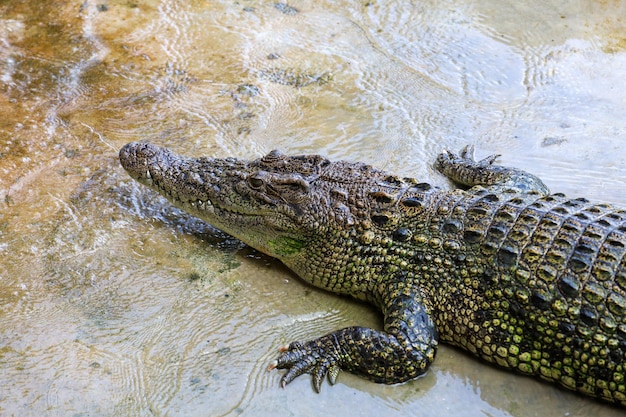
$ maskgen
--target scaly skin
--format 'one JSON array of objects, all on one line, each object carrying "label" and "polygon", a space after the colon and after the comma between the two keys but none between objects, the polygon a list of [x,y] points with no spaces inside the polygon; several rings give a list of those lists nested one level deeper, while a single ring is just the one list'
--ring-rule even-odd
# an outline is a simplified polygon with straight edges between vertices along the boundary
[{"label": "scaly skin", "polygon": [[256,160],[185,158],[167,149],[143,143],[131,143],[120,149],[120,162],[132,177],[162,194],[175,204],[261,251],[282,261],[307,282],[327,290],[365,300],[383,310],[384,330],[350,326],[311,341],[286,345],[270,368],[288,369],[280,382],[284,386],[303,373],[312,374],[315,388],[319,390],[325,374],[333,384],[340,370],[346,370],[382,383],[398,383],[421,376],[433,361],[439,341],[458,346],[495,365],[557,383],[566,388],[626,407],[626,211],[581,199],[569,199],[561,194],[551,194],[539,179],[523,171],[494,165],[495,156],[476,162],[468,148],[460,156],[444,151],[435,163],[438,170],[456,182],[473,188],[444,191],[410,178],[399,178],[361,163],[331,162],[318,155],[288,157],[275,152]]}]

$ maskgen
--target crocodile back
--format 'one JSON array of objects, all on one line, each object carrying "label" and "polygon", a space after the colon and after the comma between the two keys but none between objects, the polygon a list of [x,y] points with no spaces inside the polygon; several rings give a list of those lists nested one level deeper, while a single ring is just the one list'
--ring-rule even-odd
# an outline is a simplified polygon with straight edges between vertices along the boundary
[{"label": "crocodile back", "polygon": [[566,387],[613,400],[611,396],[621,396],[626,399],[624,365],[626,355],[626,211],[603,204],[593,204],[585,199],[568,199],[560,194],[545,196],[529,194],[493,194],[483,189],[457,200],[448,217],[437,221],[442,231],[454,229],[464,245],[454,286],[441,286],[438,320],[442,339],[467,349],[491,362],[560,383]]}]

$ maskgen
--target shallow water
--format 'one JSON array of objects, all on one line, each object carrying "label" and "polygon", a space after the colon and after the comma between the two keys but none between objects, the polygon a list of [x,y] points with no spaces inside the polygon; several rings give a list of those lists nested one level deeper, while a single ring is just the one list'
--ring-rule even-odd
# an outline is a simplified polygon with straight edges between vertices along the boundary
[{"label": "shallow water", "polygon": [[465,2],[457,1],[319,2],[203,1],[100,1],[1,2],[0,7],[0,284],[0,414],[10,416],[73,416],[360,415],[618,416],[624,412],[530,379],[491,368],[456,350],[443,347],[427,376],[400,386],[380,386],[342,372],[337,385],[314,395],[308,376],[299,378],[284,390],[278,388],[280,373],[264,371],[280,345],[292,340],[312,338],[346,325],[380,326],[380,317],[370,307],[307,287],[281,265],[183,213],[129,179],[117,162],[117,150],[128,141],[147,140],[192,155],[255,157],[275,148],[291,153],[315,152],[338,158],[368,162],[391,171],[449,186],[430,166],[439,151],[475,142],[481,155],[502,153],[501,162],[537,173],[555,191],[626,205],[626,38],[623,31],[626,2],[617,1]]}]

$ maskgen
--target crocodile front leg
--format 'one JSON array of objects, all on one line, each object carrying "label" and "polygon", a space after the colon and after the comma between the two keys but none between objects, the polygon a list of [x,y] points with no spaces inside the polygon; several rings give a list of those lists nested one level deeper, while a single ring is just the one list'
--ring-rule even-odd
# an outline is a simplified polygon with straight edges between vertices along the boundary
[{"label": "crocodile front leg", "polygon": [[390,299],[383,307],[385,318],[383,331],[360,327],[350,327],[342,329],[305,343],[296,342],[282,348],[278,359],[272,362],[268,369],[289,369],[280,380],[283,387],[300,375],[307,373],[312,375],[315,389],[319,393],[324,376],[328,375],[330,383],[334,384],[341,369],[366,377],[376,382],[390,384],[404,382],[415,378],[425,373],[435,356],[437,344],[437,334],[435,326],[426,309],[413,294],[399,294]]},{"label": "crocodile front leg", "polygon": [[435,164],[435,168],[451,180],[459,184],[470,186],[480,185],[491,188],[495,192],[504,192],[508,190],[527,193],[532,192],[544,195],[549,194],[549,189],[539,178],[520,169],[505,167],[494,164],[499,155],[491,155],[479,161],[474,160],[474,146],[468,145],[458,155],[446,150],[439,155]]}]

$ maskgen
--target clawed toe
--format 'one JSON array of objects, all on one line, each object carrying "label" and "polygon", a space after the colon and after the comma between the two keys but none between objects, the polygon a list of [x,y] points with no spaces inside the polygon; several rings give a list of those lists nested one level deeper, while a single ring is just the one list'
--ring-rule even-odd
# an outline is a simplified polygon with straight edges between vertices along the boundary
[{"label": "clawed toe", "polygon": [[482,166],[486,166],[491,165],[502,155],[499,154],[493,154],[479,161],[478,160],[478,165]]},{"label": "clawed toe", "polygon": [[475,159],[475,146],[470,144],[468,144],[462,149],[460,153],[460,157],[463,159],[468,159],[474,161]]},{"label": "clawed toe", "polygon": [[324,349],[320,349],[317,344],[311,342],[304,344],[299,342],[295,342],[279,348],[280,353],[277,359],[271,362],[268,367],[268,371],[275,369],[287,369],[287,372],[281,377],[280,384],[283,388],[299,376],[306,373],[311,374],[313,379],[313,385],[316,392],[320,392],[324,377],[327,375],[331,384],[334,384],[341,369],[336,359],[327,353]]},{"label": "clawed toe", "polygon": [[479,167],[492,165],[496,161],[500,154],[491,155],[479,161],[475,160],[475,145],[467,145],[457,154],[446,149],[442,150],[437,159],[436,166],[441,167],[446,164],[462,164],[468,166],[477,166]]}]

